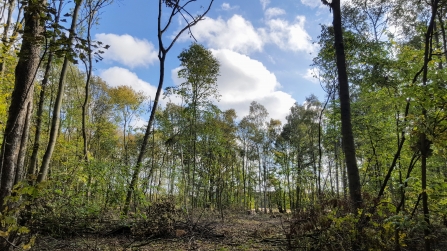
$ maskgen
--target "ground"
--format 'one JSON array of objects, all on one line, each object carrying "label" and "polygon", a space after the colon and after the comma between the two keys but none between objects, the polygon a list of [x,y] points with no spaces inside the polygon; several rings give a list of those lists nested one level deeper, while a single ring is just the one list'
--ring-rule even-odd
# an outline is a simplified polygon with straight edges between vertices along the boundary
[{"label": "ground", "polygon": [[139,250],[143,251],[156,250],[170,251],[197,250],[205,251],[210,250],[228,251],[231,250],[260,251],[287,250],[287,243],[286,234],[290,216],[287,214],[259,214],[227,213],[222,222],[218,214],[210,213],[196,221],[197,226],[194,233],[188,232],[188,226],[176,227],[175,231],[171,236],[136,238],[129,232],[124,229],[120,232],[109,234],[103,231],[103,233],[83,233],[70,238],[57,238],[49,236],[39,236],[36,244],[32,250],[99,250],[118,250],[122,251],[133,250]]}]

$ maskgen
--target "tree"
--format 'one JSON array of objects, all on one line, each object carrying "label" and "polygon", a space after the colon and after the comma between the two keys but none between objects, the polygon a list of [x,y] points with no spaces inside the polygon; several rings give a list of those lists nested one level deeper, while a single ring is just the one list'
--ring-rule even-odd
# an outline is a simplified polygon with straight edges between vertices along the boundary
[{"label": "tree", "polygon": [[[175,94],[179,96],[185,101],[189,124],[189,140],[192,151],[190,157],[192,160],[192,177],[191,184],[193,193],[195,190],[195,179],[197,164],[196,146],[198,129],[197,128],[197,123],[202,112],[201,109],[205,108],[210,105],[213,99],[217,99],[219,96],[217,89],[217,78],[219,75],[219,63],[212,53],[201,45],[193,43],[189,48],[181,52],[179,56],[180,64],[181,68],[178,73],[178,77],[185,81],[178,86],[167,89],[167,94]],[[191,201],[194,208],[194,197],[192,193]],[[189,167],[190,162],[187,163]]]},{"label": "tree", "polygon": [[129,126],[132,120],[142,112],[141,107],[142,104],[146,98],[142,92],[137,92],[128,86],[119,86],[114,88],[109,89],[109,94],[111,101],[114,106],[117,121],[123,123],[122,127],[123,131],[123,139],[124,161],[124,165],[129,165],[128,143]]},{"label": "tree", "polygon": [[[130,184],[129,185],[123,212],[127,214],[132,196],[143,161],[154,121],[157,108],[164,82],[165,66],[166,56],[182,33],[188,30],[204,18],[209,11],[214,1],[215,0],[210,0],[209,4],[202,13],[194,17],[188,12],[186,7],[194,1],[170,0],[158,0],[158,23],[157,21],[158,32],[157,36],[158,38],[159,51],[158,55],[160,68],[158,85],[151,112],[141,146],[136,164],[134,168]],[[179,14],[188,23],[181,29],[166,46],[164,42],[163,36],[170,26],[174,17]],[[163,2],[170,12],[167,23],[163,26],[162,21]],[[185,18],[189,16],[189,19]]]},{"label": "tree", "polygon": [[26,1],[27,7],[25,13],[25,24],[19,56],[19,60],[15,70],[15,83],[10,106],[2,145],[0,161],[1,178],[0,189],[0,208],[2,212],[5,207],[5,198],[10,195],[15,180],[16,170],[24,164],[19,162],[19,152],[25,150],[29,128],[28,127],[32,109],[35,79],[38,69],[41,52],[41,45],[43,41],[43,37],[44,19],[42,18],[46,5],[46,1],[42,0],[36,1]]},{"label": "tree", "polygon": [[45,153],[43,157],[42,164],[37,177],[37,182],[39,183],[45,180],[49,170],[49,166],[56,142],[59,130],[60,118],[60,109],[61,109],[64,92],[64,84],[67,71],[69,64],[72,59],[72,53],[71,46],[73,45],[77,23],[78,14],[82,4],[83,0],[76,0],[75,5],[72,16],[72,22],[70,27],[68,40],[66,45],[64,59],[60,75],[58,89],[58,94],[55,102],[51,126],[50,137]]},{"label": "tree", "polygon": [[[249,108],[249,114],[243,118],[239,124],[243,149],[242,149],[244,161],[245,169],[244,175],[249,175],[250,171],[252,171],[250,167],[253,162],[257,164],[257,184],[255,201],[256,205],[255,204],[256,211],[261,206],[263,189],[265,190],[265,186],[263,186],[263,181],[267,181],[263,174],[267,173],[263,171],[267,167],[264,163],[265,157],[264,147],[267,141],[267,116],[269,115],[267,109],[261,104],[255,101],[252,101]],[[250,184],[250,177],[247,177]],[[266,211],[265,204],[263,209]]]},{"label": "tree", "polygon": [[[90,83],[93,73],[93,62],[94,54],[98,55],[100,51],[96,52],[92,49],[99,47],[91,40],[91,32],[93,25],[97,23],[99,20],[98,14],[100,9],[111,2],[111,0],[87,0],[85,3],[85,11],[84,15],[87,21],[86,26],[85,53],[80,53],[80,58],[83,62],[85,66],[86,73],[85,94],[84,102],[82,105],[82,128],[84,160],[88,163],[88,149],[87,126],[87,121],[88,105],[90,97],[89,95]],[[102,42],[98,42],[99,46]]]},{"label": "tree", "polygon": [[340,0],[332,0],[330,4],[327,0],[322,0],[323,4],[329,5],[333,12],[333,16],[334,38],[337,70],[338,76],[341,118],[342,126],[343,148],[345,156],[346,165],[348,176],[350,197],[355,208],[359,209],[362,205],[361,185],[355,152],[354,138],[352,132],[350,98],[349,87],[346,65],[346,58],[344,48],[340,2]]},{"label": "tree", "polygon": [[[277,157],[283,169],[283,173],[286,174],[287,184],[287,188],[289,192],[290,206],[296,209],[300,209],[303,198],[303,188],[309,185],[312,189],[311,196],[312,200],[320,189],[320,171],[317,166],[318,162],[317,157],[317,143],[316,139],[318,136],[318,114],[320,109],[320,104],[314,94],[307,98],[304,105],[296,104],[290,108],[290,114],[286,116],[287,121],[281,130],[280,138],[277,142],[278,149],[281,153],[280,158]],[[292,185],[293,181],[290,180],[292,174],[296,177],[294,181],[296,185],[296,199],[292,195]]]},{"label": "tree", "polygon": [[[40,90],[38,106],[37,108],[35,128],[34,140],[30,162],[28,169],[29,178],[33,179],[36,174],[38,162],[38,153],[40,149],[42,125],[42,120],[44,109],[44,105],[45,97],[50,76],[50,72],[53,67],[56,47],[55,47],[57,35],[52,36],[48,46],[47,46],[46,50],[48,50],[46,64]],[[63,5],[63,1],[60,1],[59,5],[56,9],[56,4],[57,3],[53,2],[54,6],[53,7],[56,11],[54,19],[54,23],[57,28],[53,28],[53,33],[56,34],[58,28]]]}]

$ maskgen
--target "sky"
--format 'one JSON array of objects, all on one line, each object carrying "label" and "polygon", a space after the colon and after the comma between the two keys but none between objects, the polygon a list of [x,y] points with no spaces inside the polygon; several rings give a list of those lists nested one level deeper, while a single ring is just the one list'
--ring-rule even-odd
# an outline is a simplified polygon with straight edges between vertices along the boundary
[{"label": "sky", "polygon": [[[321,0],[215,0],[207,16],[195,26],[191,30],[195,40],[209,49],[220,62],[220,74],[217,83],[221,99],[216,105],[222,110],[235,109],[239,119],[248,114],[250,103],[256,101],[266,107],[270,118],[278,119],[284,122],[291,106],[296,102],[302,104],[307,96],[314,94],[322,101],[326,96],[317,79],[312,76],[315,72],[311,65],[313,58],[317,55],[319,48],[316,43],[320,32],[320,24],[329,24],[332,18],[328,8],[322,5]],[[99,25],[94,28],[93,38],[111,46],[103,55],[104,59],[95,65],[95,72],[111,86],[128,85],[154,99],[159,76],[157,29],[158,0],[116,0],[101,11]],[[165,82],[163,88],[181,83],[177,76],[180,63],[177,56],[194,41],[186,32],[175,44],[167,56]],[[179,17],[175,17],[164,38],[165,44],[169,44],[173,37],[186,23]],[[197,0],[195,5],[191,5],[190,13],[201,13],[200,5],[207,5],[209,0]],[[163,99],[161,105],[167,104],[168,99]]]}]

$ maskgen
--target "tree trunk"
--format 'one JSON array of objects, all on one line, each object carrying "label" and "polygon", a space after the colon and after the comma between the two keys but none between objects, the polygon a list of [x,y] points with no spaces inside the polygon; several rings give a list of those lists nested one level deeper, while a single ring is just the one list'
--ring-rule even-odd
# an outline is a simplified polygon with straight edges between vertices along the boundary
[{"label": "tree trunk", "polygon": [[0,160],[1,175],[0,192],[0,208],[3,212],[5,198],[11,194],[12,187],[14,183],[19,152],[22,148],[23,134],[27,129],[25,125],[29,107],[32,106],[34,90],[34,82],[40,60],[41,44],[43,40],[42,34],[43,30],[43,20],[34,17],[39,17],[44,9],[46,1],[42,0],[38,1],[29,1],[25,16],[25,25],[22,38],[22,44],[19,56],[19,60],[15,70],[15,83],[14,90],[12,94],[10,107],[8,113],[8,118],[5,129]]},{"label": "tree trunk", "polygon": [[[90,82],[92,74],[93,69],[92,56],[92,52],[88,51],[86,66],[87,76],[85,86],[85,96],[84,101],[82,105],[82,131],[83,145],[83,149],[84,161],[88,164],[88,148],[87,125],[87,116],[90,91]],[[90,13],[89,15],[87,31],[87,43],[89,51],[92,47],[91,42],[91,28],[93,20],[93,13]]]},{"label": "tree trunk", "polygon": [[[38,161],[37,159],[40,146],[40,142],[42,122],[42,117],[44,109],[44,103],[46,91],[47,86],[50,74],[51,66],[53,60],[54,54],[53,50],[49,49],[47,63],[43,79],[42,80],[40,93],[39,100],[36,117],[36,122],[34,140],[33,149],[28,169],[28,175],[30,179],[35,179],[34,175],[36,174],[37,170]],[[63,4],[61,0],[58,10],[57,14],[55,18],[55,24],[59,23],[60,16]],[[51,40],[50,45],[55,43],[56,37],[54,36]]]},{"label": "tree trunk", "polygon": [[[430,219],[428,203],[427,184],[427,166],[426,162],[429,155],[430,151],[431,142],[427,139],[426,128],[429,127],[425,124],[422,128],[423,131],[420,133],[419,144],[421,155],[421,181],[422,197],[424,220],[428,226],[424,230],[424,244],[425,251],[431,251],[430,238],[429,236],[431,232],[430,229]],[[428,64],[431,60],[432,50],[432,39],[437,11],[439,2],[439,0],[433,0],[431,6],[432,12],[430,22],[425,35],[425,50],[424,55],[423,76],[423,87],[426,88],[428,81]],[[427,111],[424,106],[422,109],[422,116],[424,120],[424,123],[427,123]],[[425,103],[424,100],[422,100],[422,103]]]},{"label": "tree trunk", "polygon": [[147,147],[148,139],[150,135],[154,121],[157,108],[164,81],[165,65],[165,61],[167,54],[182,33],[198,23],[209,11],[214,0],[210,0],[210,3],[203,13],[198,15],[183,28],[177,34],[172,40],[169,46],[165,47],[164,45],[162,36],[167,30],[171,23],[173,17],[178,13],[183,11],[187,4],[194,1],[190,1],[182,6],[177,3],[172,6],[172,10],[167,23],[163,28],[161,23],[162,19],[162,5],[163,1],[159,0],[158,7],[158,34],[157,34],[159,46],[159,51],[158,55],[160,66],[159,77],[159,81],[154,101],[146,130],[135,167],[134,166],[132,177],[127,192],[123,213],[127,214],[130,204],[132,194],[135,188],[139,173],[140,173],[143,160]]},{"label": "tree trunk", "polygon": [[[346,62],[343,39],[341,16],[340,0],[334,0],[329,4],[333,13],[333,21],[335,45],[337,70],[339,86],[339,92],[341,115],[342,131],[343,147],[345,158],[348,180],[349,191],[351,200],[355,209],[361,208],[362,204],[361,185],[359,173],[357,165],[354,141],[352,129],[349,86],[346,66]],[[328,2],[323,1],[326,5]]]},{"label": "tree trunk", "polygon": [[23,181],[25,170],[25,162],[27,146],[29,135],[30,122],[33,108],[33,104],[31,101],[28,105],[27,109],[27,113],[22,136],[21,145],[19,152],[16,170],[14,185],[18,184],[22,179]]},{"label": "tree trunk", "polygon": [[[42,164],[37,178],[37,182],[39,183],[45,180],[49,170],[49,165],[54,149],[56,143],[59,130],[60,118],[60,113],[64,92],[64,84],[67,70],[69,62],[69,57],[67,54],[70,52],[66,52],[59,80],[58,91],[54,107],[52,120],[51,123],[50,136],[47,148],[43,157]],[[77,0],[73,13],[69,36],[66,46],[67,50],[70,50],[74,38],[77,21],[78,13],[83,1],[84,0]]]}]

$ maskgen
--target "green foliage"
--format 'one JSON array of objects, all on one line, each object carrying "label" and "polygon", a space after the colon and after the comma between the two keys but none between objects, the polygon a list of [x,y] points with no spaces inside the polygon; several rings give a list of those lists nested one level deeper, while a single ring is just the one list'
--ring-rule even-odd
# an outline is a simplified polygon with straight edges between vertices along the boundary
[{"label": "green foliage", "polygon": [[[77,231],[88,229],[98,230],[97,221],[115,220],[133,227],[132,234],[142,237],[174,236],[179,208],[189,216],[198,208],[218,209],[222,216],[225,209],[265,209],[296,210],[291,227],[287,232],[291,247],[312,250],[347,250],[356,245],[366,250],[399,250],[421,249],[425,231],[429,230],[428,238],[440,248],[446,235],[447,201],[446,196],[447,124],[446,107],[447,103],[444,25],[443,17],[436,21],[436,37],[432,37],[427,79],[423,84],[421,72],[424,63],[426,18],[431,7],[423,2],[408,4],[397,2],[354,0],[346,4],[343,10],[344,40],[351,91],[351,111],[359,169],[366,201],[362,210],[353,212],[349,202],[342,198],[348,193],[341,137],[340,110],[332,26],[322,25],[318,43],[321,49],[312,64],[327,94],[327,103],[322,103],[314,96],[309,96],[304,104],[293,104],[283,126],[278,120],[268,120],[269,113],[261,103],[251,102],[248,116],[238,118],[235,110],[221,111],[215,104],[219,98],[217,79],[219,75],[219,61],[204,46],[194,43],[179,54],[181,85],[167,88],[166,96],[176,95],[182,99],[182,105],[170,103],[156,111],[156,119],[133,194],[130,218],[119,216],[143,136],[132,124],[143,112],[146,96],[128,86],[111,87],[97,76],[92,78],[86,117],[86,137],[89,151],[87,160],[83,159],[82,110],[87,74],[74,65],[70,66],[66,82],[66,101],[62,107],[60,134],[51,163],[49,181],[36,186],[20,182],[7,202],[11,205],[1,216],[0,236],[13,239],[23,250],[33,245],[35,233],[62,237],[75,235]],[[78,58],[84,61],[89,53],[100,52],[108,46],[99,42],[93,45],[79,37],[74,48],[66,46],[68,39],[61,23],[55,23],[57,11],[50,5],[44,15],[47,26],[45,36],[50,42],[47,50],[56,54],[43,102],[44,106],[40,156],[48,138],[48,132],[60,71],[61,56],[68,52],[73,63]],[[0,86],[0,130],[4,129],[8,105],[14,83],[14,67],[18,58],[3,43],[1,59],[6,66]],[[430,153],[427,159],[427,188],[422,192],[421,148]],[[421,192],[428,193],[430,225],[425,221],[421,204]],[[169,8],[178,8],[179,1],[161,1]],[[430,143],[424,146],[420,142],[420,134],[425,134]],[[44,87],[37,77],[36,94]],[[375,198],[382,187],[386,191],[381,198]],[[408,114],[404,117],[407,101],[411,105]],[[404,34],[393,35],[391,26]],[[35,114],[30,133],[34,136]],[[383,184],[389,172],[389,183]]]}]

